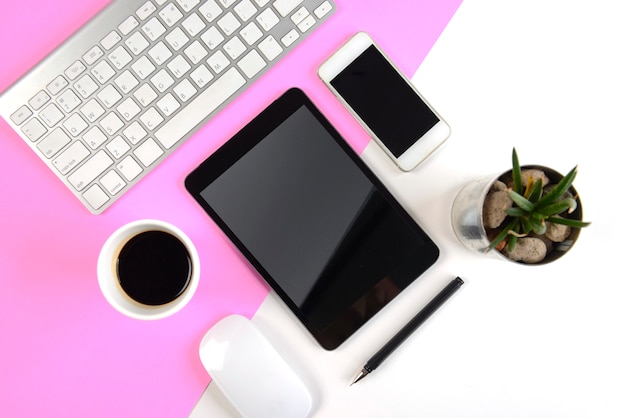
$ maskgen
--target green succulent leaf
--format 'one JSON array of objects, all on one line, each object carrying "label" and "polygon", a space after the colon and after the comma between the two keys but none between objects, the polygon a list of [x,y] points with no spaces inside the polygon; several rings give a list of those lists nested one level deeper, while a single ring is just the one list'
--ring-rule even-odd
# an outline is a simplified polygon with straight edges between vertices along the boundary
[{"label": "green succulent leaf", "polygon": [[537,203],[537,207],[541,209],[551,204],[560,199],[563,194],[568,191],[572,184],[576,176],[577,172],[577,165],[569,173],[549,192],[540,199]]},{"label": "green succulent leaf", "polygon": [[509,236],[509,231],[514,229],[519,228],[519,219],[514,219],[506,225],[503,229],[491,242],[486,251],[487,252],[491,251],[499,244]]},{"label": "green succulent leaf", "polygon": [[543,189],[543,182],[540,178],[535,181],[533,181],[528,197],[527,196],[528,200],[534,203],[538,202],[542,195]]},{"label": "green succulent leaf", "polygon": [[527,212],[522,209],[518,207],[510,207],[512,208],[508,208],[504,211],[508,214],[507,215],[514,217],[522,217],[527,215]]},{"label": "green succulent leaf", "polygon": [[523,192],[523,188],[521,174],[521,167],[519,163],[519,159],[515,148],[513,148],[512,161],[512,166],[513,190],[521,195]]},{"label": "green succulent leaf", "polygon": [[527,212],[532,212],[535,208],[535,204],[520,194],[515,191],[510,191],[509,194],[510,197],[517,206]]},{"label": "green succulent leaf", "polygon": [[586,222],[572,219],[557,217],[547,217],[546,221],[551,223],[564,225],[569,226],[575,228],[581,228],[589,226],[592,222]]},{"label": "green succulent leaf", "polygon": [[539,209],[537,211],[545,216],[551,216],[560,214],[564,212],[564,211],[568,211],[568,213],[572,213],[577,207],[577,203],[575,199],[571,198],[566,198]]}]

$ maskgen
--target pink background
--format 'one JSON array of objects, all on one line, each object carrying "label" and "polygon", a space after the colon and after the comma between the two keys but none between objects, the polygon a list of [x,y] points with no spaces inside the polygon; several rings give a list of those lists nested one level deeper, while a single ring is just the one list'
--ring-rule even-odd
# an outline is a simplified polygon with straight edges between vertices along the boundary
[{"label": "pink background", "polygon": [[[289,86],[302,87],[357,151],[361,152],[370,139],[317,79],[316,70],[320,63],[352,34],[361,30],[369,31],[405,73],[412,75],[462,0],[394,0],[397,10],[381,10],[379,0],[337,0],[337,13],[309,38],[102,215],[92,216],[0,118],[0,332],[0,416],[22,417],[41,416],[187,416],[210,380],[202,367],[196,350],[202,336],[219,318],[235,312],[251,317],[269,290],[184,190],[184,176]],[[147,322],[128,319],[111,308],[100,293],[96,277],[96,262],[101,245],[114,230],[131,220],[153,218],[169,221],[187,233],[197,246],[201,259],[201,281],[194,299],[180,313],[161,321]],[[102,0],[68,1],[22,0],[3,4],[0,16],[0,92],[109,2]]]}]

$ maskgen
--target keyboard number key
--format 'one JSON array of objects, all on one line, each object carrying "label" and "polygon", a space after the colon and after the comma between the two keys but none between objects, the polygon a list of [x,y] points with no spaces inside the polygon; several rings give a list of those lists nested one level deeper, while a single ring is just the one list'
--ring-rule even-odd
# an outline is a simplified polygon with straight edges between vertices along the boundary
[{"label": "keyboard number key", "polygon": [[94,92],[98,89],[98,85],[93,80],[90,75],[86,74],[78,80],[74,85],[74,89],[84,98],[88,97]]},{"label": "keyboard number key", "polygon": [[169,27],[173,26],[175,23],[183,17],[183,15],[174,4],[170,3],[164,8],[159,12],[159,15],[163,20]]},{"label": "keyboard number key", "polygon": [[149,46],[149,42],[145,38],[140,32],[136,32],[128,38],[125,42],[126,45],[131,51],[134,55],[138,55]]},{"label": "keyboard number key", "polygon": [[115,71],[106,61],[102,61],[91,69],[91,72],[101,84],[106,83],[109,79],[115,75]]},{"label": "keyboard number key", "polygon": [[66,113],[69,113],[79,105],[80,105],[81,101],[79,98],[72,90],[68,89],[57,98],[56,101]]},{"label": "keyboard number key", "polygon": [[162,34],[166,32],[165,28],[156,17],[152,17],[142,28],[143,32],[153,41],[160,37]]},{"label": "keyboard number key", "polygon": [[118,70],[121,69],[129,63],[132,59],[131,55],[125,50],[123,46],[118,46],[108,57],[111,62]]}]

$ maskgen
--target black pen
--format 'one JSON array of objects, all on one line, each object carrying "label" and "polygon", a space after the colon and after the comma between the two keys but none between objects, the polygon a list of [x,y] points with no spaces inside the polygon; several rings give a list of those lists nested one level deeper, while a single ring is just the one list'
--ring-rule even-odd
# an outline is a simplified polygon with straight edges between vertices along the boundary
[{"label": "black pen", "polygon": [[457,291],[464,282],[460,277],[456,277],[439,293],[410,321],[390,340],[372,357],[369,359],[359,374],[351,384],[352,385],[359,381],[374,370],[414,331],[440,307],[451,295]]}]

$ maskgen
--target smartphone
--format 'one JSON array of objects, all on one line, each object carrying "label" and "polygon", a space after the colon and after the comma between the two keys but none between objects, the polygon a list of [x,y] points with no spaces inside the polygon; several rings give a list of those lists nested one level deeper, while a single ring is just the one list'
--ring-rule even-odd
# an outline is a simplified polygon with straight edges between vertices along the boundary
[{"label": "smartphone", "polygon": [[381,49],[367,33],[360,32],[355,35],[320,66],[318,74],[321,79],[387,153],[401,170],[410,171],[437,149],[450,136],[450,129],[448,125],[420,94],[407,77],[402,74]]}]

